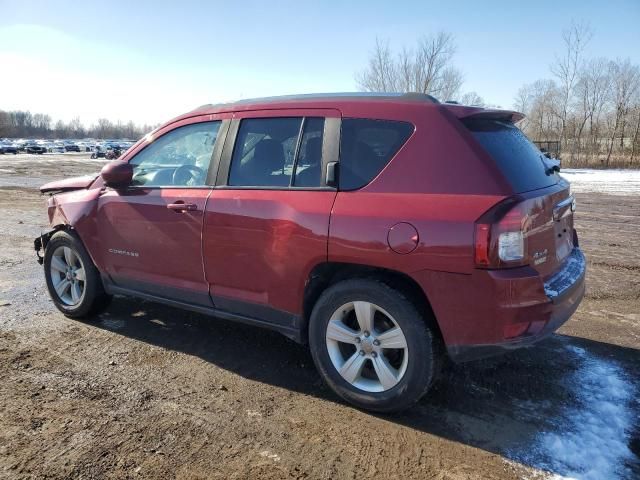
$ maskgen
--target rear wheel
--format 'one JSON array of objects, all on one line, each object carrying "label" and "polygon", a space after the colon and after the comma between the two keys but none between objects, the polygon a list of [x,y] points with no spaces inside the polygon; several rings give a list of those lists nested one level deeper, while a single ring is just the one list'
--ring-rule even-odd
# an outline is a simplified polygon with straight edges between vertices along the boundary
[{"label": "rear wheel", "polygon": [[407,408],[419,400],[429,388],[434,378],[436,361],[433,335],[422,316],[411,302],[400,292],[376,280],[364,279],[354,279],[337,283],[324,292],[314,307],[310,320],[309,339],[312,355],[317,368],[325,381],[337,394],[347,401],[361,408],[382,412],[398,411]]},{"label": "rear wheel", "polygon": [[58,231],[51,238],[47,244],[44,259],[45,274],[48,291],[56,307],[67,316],[75,318],[85,317],[101,312],[108,304],[111,297],[105,293],[99,273],[81,242],[75,235],[65,231]]}]

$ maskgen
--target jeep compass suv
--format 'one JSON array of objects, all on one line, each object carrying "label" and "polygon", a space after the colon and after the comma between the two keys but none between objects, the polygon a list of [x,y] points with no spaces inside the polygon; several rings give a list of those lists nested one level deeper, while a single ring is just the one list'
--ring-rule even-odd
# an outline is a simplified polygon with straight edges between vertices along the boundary
[{"label": "jeep compass suv", "polygon": [[44,185],[40,191],[49,193],[48,210],[52,231],[35,240],[36,250],[42,250],[47,287],[56,306],[69,317],[91,316],[105,307],[113,295],[128,295],[275,330],[298,342],[308,344],[320,375],[339,396],[358,407],[384,412],[406,408],[425,394],[436,377],[442,358],[465,361],[532,344],[555,330],[574,313],[584,293],[585,263],[573,225],[574,201],[567,182],[558,175],[558,164],[541,153],[514,125],[523,116],[516,112],[440,103],[430,96],[417,94],[333,94],[268,98],[199,107],[153,131],[95,177],[69,179]]}]

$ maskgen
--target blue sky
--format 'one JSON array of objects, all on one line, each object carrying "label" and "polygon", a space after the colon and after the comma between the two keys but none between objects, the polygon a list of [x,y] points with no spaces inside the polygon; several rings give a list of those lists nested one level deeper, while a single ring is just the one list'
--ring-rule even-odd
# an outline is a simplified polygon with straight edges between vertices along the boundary
[{"label": "blue sky", "polygon": [[282,94],[356,90],[354,75],[364,68],[376,38],[388,39],[393,47],[412,46],[421,35],[444,30],[455,35],[458,48],[454,63],[465,73],[464,91],[475,91],[489,102],[509,108],[520,85],[549,76],[549,65],[561,50],[561,33],[573,20],[588,22],[595,33],[587,52],[589,56],[627,57],[640,64],[640,0],[518,2],[514,1],[354,1],[231,1],[225,2],[157,1],[62,2],[58,1],[0,0],[0,109],[27,109],[67,120],[77,115],[87,124],[101,117],[157,123],[202,104],[248,97]]}]

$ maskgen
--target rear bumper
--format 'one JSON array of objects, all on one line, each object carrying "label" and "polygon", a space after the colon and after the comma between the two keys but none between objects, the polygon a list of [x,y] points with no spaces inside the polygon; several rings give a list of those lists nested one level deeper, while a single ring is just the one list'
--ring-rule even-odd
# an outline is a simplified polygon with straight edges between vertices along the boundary
[{"label": "rear bumper", "polygon": [[451,304],[451,297],[444,303],[440,297],[433,306],[451,359],[457,363],[491,356],[531,345],[543,339],[555,331],[571,317],[578,307],[585,293],[586,260],[579,248],[575,248],[559,270],[545,281],[531,267],[525,267],[501,271],[480,271],[470,276],[468,288],[472,291],[471,295],[457,295]]}]

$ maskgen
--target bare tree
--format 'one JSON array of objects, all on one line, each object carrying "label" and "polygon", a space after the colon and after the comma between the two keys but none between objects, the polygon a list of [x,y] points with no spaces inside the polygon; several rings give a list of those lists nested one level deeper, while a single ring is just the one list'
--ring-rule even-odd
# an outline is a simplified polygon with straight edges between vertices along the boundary
[{"label": "bare tree", "polygon": [[430,94],[447,100],[454,98],[459,94],[463,81],[462,73],[451,64],[456,50],[454,38],[450,33],[442,32],[435,35],[425,36],[420,39],[415,49],[403,48],[399,54],[393,55],[388,42],[382,42],[377,39],[375,47],[370,57],[367,68],[355,77],[360,89],[367,91],[406,92],[416,92]]},{"label": "bare tree", "polygon": [[626,122],[626,117],[630,111],[632,99],[636,96],[637,92],[640,87],[640,70],[638,66],[634,65],[628,60],[617,60],[611,63],[611,68],[612,76],[611,80],[612,90],[612,97],[614,109],[613,115],[614,119],[613,123],[613,127],[610,132],[610,142],[605,163],[608,167],[616,135],[620,127],[621,133],[621,139],[620,141],[621,151],[624,147],[624,130]]},{"label": "bare tree", "polygon": [[398,90],[398,77],[397,66],[390,49],[388,41],[382,41],[376,38],[376,42],[375,47],[370,57],[367,69],[358,76],[357,81],[360,87],[366,91],[393,92]]},{"label": "bare tree", "polygon": [[599,133],[598,129],[600,116],[610,94],[611,75],[609,69],[609,61],[605,58],[597,58],[586,62],[580,70],[578,79],[576,85],[576,114],[576,119],[578,126],[576,134],[576,138],[579,150],[582,150],[582,138],[585,127],[589,124],[590,141],[590,145],[592,152],[596,146]]},{"label": "bare tree", "polygon": [[0,137],[9,136],[11,133],[11,129],[10,116],[7,112],[0,110]]},{"label": "bare tree", "polygon": [[110,134],[113,129],[113,125],[112,125],[111,121],[105,118],[99,118],[97,124],[92,129],[97,132],[98,137],[103,138],[107,138]]},{"label": "bare tree", "polygon": [[630,160],[630,165],[633,165],[634,158],[638,149],[638,144],[640,140],[640,98],[638,98],[634,103],[633,111],[635,119],[635,127],[631,142],[632,146]]},{"label": "bare tree", "polygon": [[471,91],[464,94],[460,96],[459,104],[460,103],[464,105],[477,106],[482,107],[486,105],[482,97],[475,91]]},{"label": "bare tree", "polygon": [[560,140],[562,144],[566,138],[567,119],[570,101],[577,79],[578,73],[581,67],[582,57],[587,44],[590,40],[592,36],[592,32],[588,24],[572,22],[571,26],[563,32],[562,36],[565,48],[565,51],[562,56],[557,57],[555,62],[551,67],[551,71],[557,79],[559,84],[559,99],[560,101],[558,113],[561,124]]},{"label": "bare tree", "polygon": [[516,108],[527,115],[527,121],[520,124],[520,127],[530,136],[538,140],[549,140],[558,138],[559,134],[558,121],[558,111],[556,106],[558,103],[558,90],[557,86],[553,80],[538,80],[533,83],[523,86],[520,90],[516,99],[517,104]]},{"label": "bare tree", "polygon": [[71,120],[67,126],[69,132],[72,137],[80,138],[84,136],[85,134],[84,128],[81,122],[79,117],[76,116]]}]

